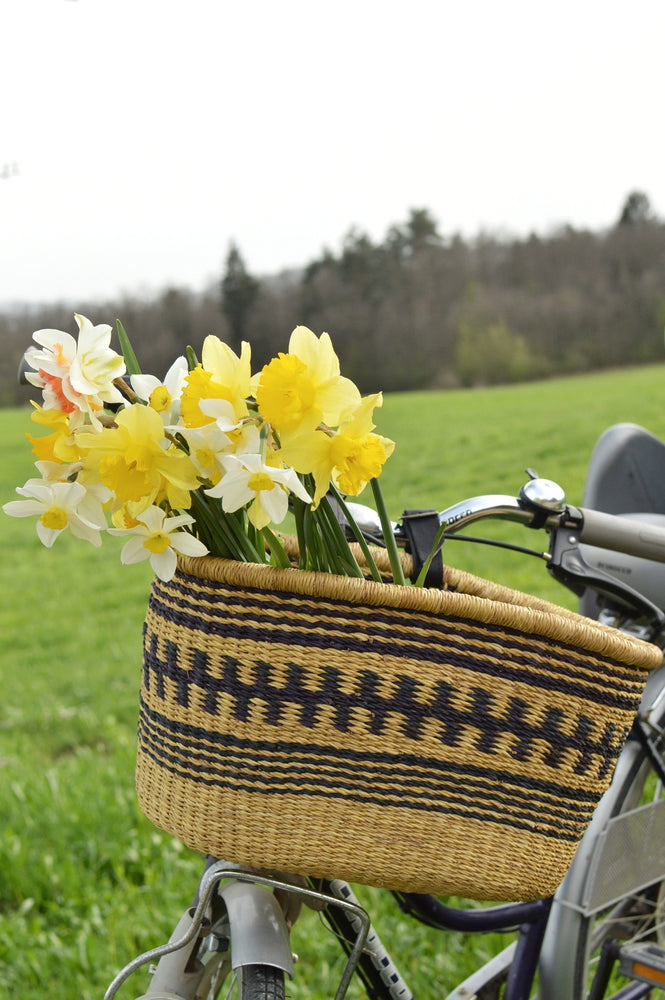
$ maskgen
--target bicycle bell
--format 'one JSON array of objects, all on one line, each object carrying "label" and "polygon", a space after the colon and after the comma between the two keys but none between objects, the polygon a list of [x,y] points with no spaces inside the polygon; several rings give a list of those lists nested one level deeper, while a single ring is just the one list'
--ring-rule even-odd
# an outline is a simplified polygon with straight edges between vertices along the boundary
[{"label": "bicycle bell", "polygon": [[566,496],[562,488],[556,483],[550,480],[539,477],[531,470],[526,470],[531,478],[520,488],[520,499],[532,506],[545,511],[555,513],[562,513],[566,508]]}]

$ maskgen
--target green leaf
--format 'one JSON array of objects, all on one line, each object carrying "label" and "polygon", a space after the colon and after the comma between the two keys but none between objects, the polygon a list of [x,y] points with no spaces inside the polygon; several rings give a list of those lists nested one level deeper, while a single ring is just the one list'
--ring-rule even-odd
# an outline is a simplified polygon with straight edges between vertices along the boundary
[{"label": "green leaf", "polygon": [[291,562],[286,552],[283,544],[280,538],[267,527],[263,527],[262,532],[266,545],[270,551],[270,561],[271,565],[281,568],[291,568]]},{"label": "green leaf", "polygon": [[128,336],[120,320],[116,321],[119,342],[125,362],[128,375],[132,375],[141,374],[141,369]]},{"label": "green leaf", "polygon": [[425,580],[431,564],[434,558],[441,549],[445,540],[444,533],[447,525],[445,522],[440,526],[431,549],[425,561],[415,582],[415,586],[420,587],[425,587]]},{"label": "green leaf", "polygon": [[196,353],[192,347],[188,345],[186,349],[186,354],[188,365],[188,370],[192,371],[199,365],[199,361]]}]

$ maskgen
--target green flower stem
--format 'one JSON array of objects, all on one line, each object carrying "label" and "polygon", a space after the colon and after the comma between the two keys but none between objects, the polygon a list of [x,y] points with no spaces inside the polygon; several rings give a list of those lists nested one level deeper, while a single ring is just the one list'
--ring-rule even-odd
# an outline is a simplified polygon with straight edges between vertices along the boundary
[{"label": "green flower stem", "polygon": [[[331,492],[334,498],[339,505],[360,547],[371,575],[376,582],[383,582],[379,571],[372,556],[368,546],[339,491],[331,484]],[[325,503],[329,512],[330,519],[334,521],[337,543],[345,553],[345,557],[351,561],[351,575],[364,577],[363,572],[349,547],[347,538],[328,501],[325,497],[321,504]]]},{"label": "green flower stem", "polygon": [[326,572],[338,575],[347,575],[343,562],[336,550],[335,540],[324,518],[317,517],[316,522],[321,541],[321,569]]},{"label": "green flower stem", "polygon": [[211,554],[225,558],[235,558],[235,549],[232,537],[229,533],[223,518],[215,518],[204,496],[199,491],[192,491],[192,507],[196,517],[196,521],[200,539],[206,544]]},{"label": "green flower stem", "polygon": [[343,530],[327,498],[323,497],[317,512],[320,518],[319,522],[327,551],[334,572],[340,575],[348,575],[362,578],[364,574],[350,548]]},{"label": "green flower stem", "polygon": [[261,555],[254,546],[248,536],[246,527],[244,509],[233,513],[222,513],[221,519],[224,519],[230,530],[238,547],[239,557],[242,561],[261,563],[265,562],[265,552]]},{"label": "green flower stem", "polygon": [[319,533],[317,531],[317,526],[311,510],[306,509],[304,519],[304,531],[306,558],[306,566],[311,569],[325,572],[326,570]]},{"label": "green flower stem", "polygon": [[255,527],[251,522],[247,521],[246,530],[249,541],[257,553],[265,553],[266,546],[262,530]]},{"label": "green flower stem", "polygon": [[336,501],[339,505],[360,547],[372,577],[377,582],[381,583],[383,582],[380,572],[377,567],[366,540],[358,527],[344,499],[337,489],[331,484],[331,492]]},{"label": "green flower stem", "polygon": [[376,506],[383,532],[384,539],[389,557],[393,578],[395,584],[406,585],[398,549],[394,536],[380,485],[378,479],[374,478],[370,482]]},{"label": "green flower stem", "polygon": [[192,497],[198,523],[205,527],[205,535],[202,539],[209,549],[212,555],[248,562],[264,562],[248,538],[243,525],[238,523],[238,515],[223,512],[220,505],[212,504],[199,492],[193,492]]},{"label": "green flower stem", "polygon": [[[317,513],[312,510],[310,503],[297,500],[296,511],[299,506],[302,513],[301,530],[298,535],[301,554],[300,567],[306,569],[322,572],[328,571],[324,545],[322,540],[320,527],[317,520]],[[314,483],[312,475],[303,477],[303,484],[311,496],[314,492]]]},{"label": "green flower stem", "polygon": [[307,559],[306,540],[305,526],[306,508],[305,503],[297,497],[293,497],[293,511],[298,542],[299,556],[299,568],[305,568]]}]

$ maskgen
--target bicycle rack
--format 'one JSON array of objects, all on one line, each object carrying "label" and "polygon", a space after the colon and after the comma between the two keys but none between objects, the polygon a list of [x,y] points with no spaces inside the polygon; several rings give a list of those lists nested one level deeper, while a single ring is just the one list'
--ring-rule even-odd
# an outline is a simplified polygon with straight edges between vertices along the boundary
[{"label": "bicycle rack", "polygon": [[137,971],[145,965],[154,963],[164,956],[185,948],[194,941],[206,923],[206,912],[210,904],[213,894],[220,882],[227,880],[251,883],[286,892],[317,904],[316,909],[322,905],[335,906],[350,912],[358,931],[333,1000],[343,1000],[365,945],[370,926],[369,914],[355,901],[351,902],[294,884],[219,862],[206,870],[200,882],[198,903],[191,913],[191,922],[186,932],[176,939],[143,953],[125,966],[112,981],[104,996],[104,1000],[113,1000],[121,986]]}]

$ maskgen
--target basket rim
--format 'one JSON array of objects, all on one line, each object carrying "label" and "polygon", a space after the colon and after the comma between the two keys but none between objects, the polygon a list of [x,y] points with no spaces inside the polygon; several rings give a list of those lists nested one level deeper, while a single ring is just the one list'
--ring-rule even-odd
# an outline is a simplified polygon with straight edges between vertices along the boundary
[{"label": "basket rim", "polygon": [[371,607],[387,607],[434,615],[448,615],[473,620],[483,624],[504,626],[582,648],[590,653],[605,656],[642,670],[652,670],[662,662],[663,654],[659,647],[527,594],[513,590],[461,571],[446,569],[446,585],[457,589],[419,588],[293,568],[281,568],[259,563],[242,562],[211,556],[179,556],[177,571],[204,581],[268,591],[275,591],[324,600],[335,600]]}]

